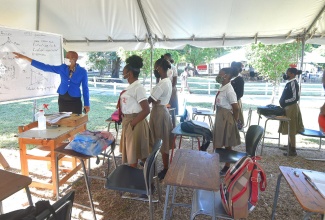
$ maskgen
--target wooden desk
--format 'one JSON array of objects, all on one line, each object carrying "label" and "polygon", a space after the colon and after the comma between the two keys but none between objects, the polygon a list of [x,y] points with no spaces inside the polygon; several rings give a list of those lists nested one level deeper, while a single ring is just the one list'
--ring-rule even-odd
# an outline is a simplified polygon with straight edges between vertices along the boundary
[{"label": "wooden desk", "polygon": [[[200,134],[191,133],[185,132],[181,129],[181,124],[180,122],[172,131],[172,132],[174,135],[174,142],[172,148],[172,150],[170,158],[170,163],[172,162],[173,158],[174,150],[176,146],[176,140],[179,135],[180,137],[180,139],[178,148],[180,149],[181,145],[181,143],[183,136],[191,137],[192,138],[196,138],[198,142],[198,150],[200,150],[200,140],[199,138],[203,136]],[[207,123],[203,122],[195,121],[197,122],[202,126],[206,127],[206,128],[210,129]],[[192,150],[193,148],[193,139],[192,141]]]},{"label": "wooden desk", "polygon": [[[37,160],[41,160],[50,162],[51,169],[52,173],[52,179],[50,183],[42,183],[34,181],[32,182],[31,186],[41,188],[52,189],[55,194],[56,192],[56,188],[55,184],[57,179],[55,165],[55,154],[54,149],[62,145],[65,140],[71,139],[75,136],[74,135],[82,131],[86,130],[86,122],[82,122],[82,123],[74,127],[61,126],[59,127],[50,127],[48,126],[46,130],[37,130],[37,122],[34,122],[26,126],[20,126],[19,131],[18,138],[20,151],[21,171],[23,175],[29,176],[28,161],[30,159]],[[48,155],[42,156],[32,155],[27,153],[26,146],[28,144],[41,146],[43,150],[44,149],[49,152]],[[80,163],[78,166],[77,166],[75,157],[74,160],[70,160],[73,164],[72,168],[73,168],[70,172],[71,175],[75,174],[81,167]]]},{"label": "wooden desk", "polygon": [[26,177],[26,176],[10,172],[4,170],[0,170],[0,180],[1,178],[0,185],[0,215],[2,212],[2,206],[1,202],[8,197],[17,192],[20,190],[25,188],[26,190],[27,197],[30,205],[34,205],[33,204],[30,192],[28,186],[31,184],[32,180],[30,177]]},{"label": "wooden desk", "polygon": [[193,150],[183,149],[179,149],[175,154],[174,161],[170,166],[164,179],[164,184],[167,185],[165,202],[163,219],[166,219],[168,204],[170,187],[174,186],[172,201],[170,205],[169,216],[171,216],[173,206],[182,206],[191,207],[191,204],[185,204],[175,203],[176,186],[183,187],[187,187],[195,189],[202,189],[210,191],[219,191],[219,183],[220,179],[219,174],[219,155],[215,153],[214,154],[210,154],[206,152]]},{"label": "wooden desk", "polygon": [[273,206],[272,213],[272,220],[274,219],[279,192],[281,178],[284,177],[287,183],[288,183],[296,198],[302,207],[307,213],[304,215],[303,219],[308,219],[313,214],[318,213],[322,214],[324,219],[325,209],[325,198],[319,193],[306,181],[305,176],[302,172],[306,169],[301,169],[289,167],[281,166],[279,168],[281,172],[278,177],[276,189]]}]

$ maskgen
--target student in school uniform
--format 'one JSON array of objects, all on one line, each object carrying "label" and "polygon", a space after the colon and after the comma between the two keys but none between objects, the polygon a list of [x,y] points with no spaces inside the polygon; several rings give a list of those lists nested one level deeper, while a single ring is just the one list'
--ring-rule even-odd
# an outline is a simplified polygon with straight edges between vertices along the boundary
[{"label": "student in school uniform", "polygon": [[300,110],[298,103],[299,99],[299,86],[297,81],[296,76],[301,74],[301,72],[295,68],[288,68],[285,75],[283,77],[284,80],[289,80],[286,84],[280,99],[279,102],[281,107],[285,109],[285,113],[286,117],[290,118],[289,124],[290,126],[290,133],[288,134],[288,125],[287,123],[281,122],[278,131],[284,135],[289,135],[289,153],[284,153],[285,156],[297,156],[296,147],[296,140],[295,136],[300,132],[304,131],[304,127]]},{"label": "student in school uniform", "polygon": [[242,76],[240,74],[242,71],[242,63],[240,62],[232,62],[231,65],[231,67],[235,69],[236,71],[234,76],[231,81],[231,84],[233,87],[237,97],[237,101],[239,109],[239,120],[242,125],[244,124],[244,118],[243,113],[241,97],[242,99],[244,92],[244,80]]},{"label": "student in school uniform", "polygon": [[[216,79],[216,81],[222,85],[217,94],[215,100],[216,115],[215,118],[215,127],[213,133],[213,148],[220,148],[225,147],[226,149],[230,149],[234,146],[238,146],[241,142],[239,132],[237,127],[237,123],[239,115],[239,108],[237,102],[237,97],[235,92],[230,82],[230,81],[237,72],[232,68],[224,68],[220,70],[220,71]],[[221,171],[220,170],[220,175],[225,175],[230,166],[230,163],[225,163],[225,165]]]},{"label": "student in school uniform", "polygon": [[148,97],[149,104],[152,103],[152,108],[149,121],[150,129],[152,135],[152,139],[151,144],[155,143],[157,139],[162,139],[162,146],[160,151],[162,155],[162,158],[164,169],[158,173],[158,177],[160,180],[164,179],[165,175],[167,172],[169,165],[169,150],[171,149],[173,142],[173,136],[171,132],[173,127],[171,118],[168,110],[166,106],[169,102],[172,92],[172,85],[171,81],[167,76],[167,72],[171,67],[171,65],[163,56],[155,62],[154,69],[154,73],[157,78],[160,78],[159,83],[153,88],[149,98]]},{"label": "student in school uniform", "polygon": [[150,153],[149,147],[150,137],[149,125],[146,119],[147,116],[150,112],[149,104],[147,98],[146,91],[138,79],[140,71],[143,65],[143,59],[135,54],[126,59],[126,65],[123,70],[123,78],[127,80],[130,85],[121,93],[119,103],[123,115],[122,120],[122,131],[120,145],[120,151],[122,154],[122,162],[128,164],[133,167],[137,167],[138,160],[142,160],[143,163]]}]

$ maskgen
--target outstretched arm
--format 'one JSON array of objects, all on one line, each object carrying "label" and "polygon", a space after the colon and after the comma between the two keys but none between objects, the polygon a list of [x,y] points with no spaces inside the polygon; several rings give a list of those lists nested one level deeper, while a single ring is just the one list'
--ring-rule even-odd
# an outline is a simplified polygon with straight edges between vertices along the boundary
[{"label": "outstretched arm", "polygon": [[15,54],[15,58],[20,58],[26,60],[31,63],[32,61],[32,59],[22,54],[15,52],[12,53]]}]

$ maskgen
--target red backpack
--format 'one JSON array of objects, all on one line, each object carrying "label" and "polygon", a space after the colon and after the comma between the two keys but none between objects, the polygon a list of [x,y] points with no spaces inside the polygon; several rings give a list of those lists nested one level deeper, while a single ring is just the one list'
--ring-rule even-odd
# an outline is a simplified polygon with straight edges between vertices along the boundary
[{"label": "red backpack", "polygon": [[265,172],[257,162],[256,160],[260,160],[260,157],[243,157],[227,171],[224,181],[220,185],[220,192],[222,203],[227,214],[233,217],[234,219],[247,218],[250,211],[254,210],[258,200],[259,188],[261,191],[265,191],[267,185]]}]

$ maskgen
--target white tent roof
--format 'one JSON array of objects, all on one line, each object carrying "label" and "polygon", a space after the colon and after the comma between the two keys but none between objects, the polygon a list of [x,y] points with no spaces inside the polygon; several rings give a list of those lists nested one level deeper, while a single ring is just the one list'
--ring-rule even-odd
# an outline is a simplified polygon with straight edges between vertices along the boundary
[{"label": "white tent roof", "polygon": [[225,55],[215,59],[211,60],[211,63],[230,63],[234,61],[240,62],[243,61],[247,61],[245,48],[242,48],[235,51],[233,51]]},{"label": "white tent roof", "polygon": [[319,53],[314,52],[310,53],[306,52],[305,53],[304,60],[303,58],[304,63],[325,63],[325,57],[318,54]]},{"label": "white tent roof", "polygon": [[65,49],[80,51],[103,51],[116,50],[120,47],[130,50],[149,48],[152,39],[155,47],[178,49],[188,44],[201,47],[239,46],[258,41],[268,44],[291,42],[307,33],[306,35],[308,42],[321,44],[325,42],[325,19],[324,12],[325,0],[244,0],[164,0],[69,0],[0,0],[0,25],[16,28],[36,30],[61,34],[64,38]]}]

